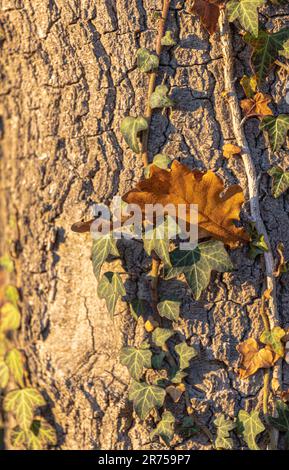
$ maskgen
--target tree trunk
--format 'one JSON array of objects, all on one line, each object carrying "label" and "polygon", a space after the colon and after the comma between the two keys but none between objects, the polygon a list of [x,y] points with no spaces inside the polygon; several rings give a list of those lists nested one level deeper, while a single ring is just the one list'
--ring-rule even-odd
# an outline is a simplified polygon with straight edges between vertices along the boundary
[{"label": "tree trunk", "polygon": [[[127,394],[129,375],[119,362],[119,350],[125,344],[134,344],[142,329],[136,327],[125,302],[120,302],[113,322],[99,297],[90,259],[91,238],[70,232],[71,223],[89,217],[93,202],[109,203],[113,197],[132,188],[142,175],[142,162],[127,147],[119,131],[120,120],[126,115],[139,115],[144,109],[148,78],[136,69],[136,53],[139,46],[153,49],[155,35],[154,10],[161,10],[161,0],[2,0],[1,22],[4,38],[1,53],[1,97],[0,110],[2,126],[1,179],[1,220],[2,250],[9,251],[15,262],[15,282],[21,293],[22,320],[21,339],[27,361],[30,380],[48,399],[47,417],[57,428],[59,449],[139,449],[162,448],[161,444],[149,441],[150,423],[143,425],[133,413]],[[197,19],[188,13],[188,6],[181,0],[172,2],[168,26],[178,38],[179,48],[165,49],[161,61],[159,83],[165,79],[177,104],[170,115],[154,113],[149,148],[151,156],[161,151],[194,167],[214,169],[229,183],[238,182],[246,193],[246,176],[240,158],[223,159],[221,149],[224,142],[234,142],[228,107],[224,98],[223,65],[217,34],[210,38]],[[256,337],[263,329],[258,313],[264,272],[262,262],[249,260],[245,247],[231,253],[236,271],[213,277],[210,287],[199,302],[194,301],[180,282],[169,284],[183,300],[182,317],[179,328],[200,353],[190,372],[190,396],[199,421],[213,430],[214,414],[221,412],[234,418],[239,409],[260,405],[262,397],[262,371],[246,381],[240,381],[236,373],[238,357],[235,345],[252,334]],[[268,195],[269,181],[265,173],[261,180],[261,202],[262,214],[274,248],[279,240],[285,243],[285,255],[289,256],[288,195],[275,200]],[[270,156],[256,121],[252,119],[245,127],[258,172],[267,170],[272,163],[289,157],[281,151],[279,156]],[[130,297],[149,295],[141,249],[128,248],[124,253],[126,266],[138,274],[138,279],[127,284]],[[280,73],[270,78],[270,90],[284,113],[289,109],[285,102],[285,82]],[[235,35],[236,74],[239,78],[248,71],[249,55]],[[278,288],[279,309],[284,321],[288,320],[288,274],[284,274]],[[176,440],[177,448],[212,448],[207,436],[202,433],[187,441]],[[282,7],[278,17],[272,8],[267,9],[269,27],[288,21],[289,7]],[[289,386],[289,374],[285,369],[284,384]],[[168,287],[163,281],[160,286],[161,291]]]}]

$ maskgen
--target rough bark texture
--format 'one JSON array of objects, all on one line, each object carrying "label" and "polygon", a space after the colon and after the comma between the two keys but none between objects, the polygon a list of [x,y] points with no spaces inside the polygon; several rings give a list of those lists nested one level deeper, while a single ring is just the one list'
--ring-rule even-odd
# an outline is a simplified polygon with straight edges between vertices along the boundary
[{"label": "rough bark texture", "polygon": [[[103,301],[98,301],[90,257],[90,236],[78,236],[70,231],[71,223],[89,214],[93,202],[109,202],[113,196],[129,190],[142,176],[142,162],[127,148],[119,132],[120,121],[126,114],[137,115],[143,111],[147,78],[136,69],[136,50],[141,46],[151,48],[155,37],[154,10],[162,8],[159,0],[2,0],[1,24],[5,39],[2,45],[0,62],[1,70],[1,235],[16,264],[16,282],[22,293],[22,338],[32,383],[44,393],[50,406],[46,417],[57,426],[60,449],[146,449],[163,447],[157,442],[149,442],[150,421],[144,426],[133,414],[127,395],[129,377],[126,369],[119,364],[119,350],[123,344],[133,344],[140,333],[129,313],[125,303],[120,303],[113,323],[109,317]],[[221,412],[233,418],[240,408],[250,409],[261,405],[262,371],[246,381],[241,381],[236,374],[238,356],[235,345],[250,335],[257,336],[262,326],[258,311],[264,274],[262,262],[248,259],[245,248],[231,253],[237,270],[214,277],[201,302],[194,302],[181,282],[169,283],[169,287],[184,299],[179,328],[200,353],[190,372],[190,396],[199,421],[213,429],[213,416]],[[179,48],[166,49],[162,56],[159,82],[165,79],[177,104],[170,116],[154,113],[149,149],[151,155],[162,151],[195,167],[215,169],[230,183],[238,181],[246,191],[246,177],[240,158],[225,160],[221,152],[222,144],[233,139],[228,107],[224,96],[223,67],[218,35],[209,38],[197,19],[190,15],[184,1],[173,1],[168,24],[178,38]],[[261,210],[275,253],[277,241],[284,241],[287,259],[289,255],[289,195],[275,200],[270,196],[267,170],[273,162],[289,167],[288,155],[284,150],[272,156],[254,118],[245,127],[261,183]],[[140,247],[124,247],[125,265],[140,277],[127,283],[130,298],[148,296],[148,262]],[[279,112],[289,112],[285,99],[286,76],[281,71],[270,74],[268,86]],[[262,9],[261,21],[270,29],[278,29],[289,22],[289,6]],[[283,325],[288,327],[289,275],[285,273],[278,285],[278,305]],[[249,71],[249,51],[236,33],[234,47],[236,58],[236,78]],[[206,436],[202,434],[186,441],[176,438],[174,445],[178,448],[212,448]],[[289,386],[288,366],[284,366],[284,388]],[[168,283],[160,282],[160,291],[167,290]],[[179,417],[184,407],[182,400],[178,406]]]}]

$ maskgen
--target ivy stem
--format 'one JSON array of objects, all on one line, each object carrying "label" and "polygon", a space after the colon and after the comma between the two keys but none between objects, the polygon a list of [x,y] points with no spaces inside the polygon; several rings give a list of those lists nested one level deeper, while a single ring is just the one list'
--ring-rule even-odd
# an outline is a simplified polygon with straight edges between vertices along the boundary
[{"label": "ivy stem", "polygon": [[[259,201],[258,181],[254,164],[246,136],[243,128],[240,108],[235,86],[233,52],[230,27],[227,19],[225,10],[221,10],[219,18],[221,46],[223,55],[224,71],[224,76],[226,92],[226,97],[230,108],[232,124],[236,140],[238,145],[242,150],[242,158],[247,178],[250,202],[251,215],[256,225],[256,229],[260,235],[263,235],[269,251],[264,253],[265,268],[266,286],[270,293],[268,314],[269,320],[269,324],[271,329],[279,324],[279,318],[277,306],[276,291],[276,284],[274,274],[274,260],[268,234],[261,216]],[[274,366],[273,373],[274,378],[279,384],[279,388],[281,388],[282,374],[281,366],[280,362]],[[273,442],[273,448],[277,448],[278,438],[278,430],[274,429],[271,441]],[[277,410],[273,410],[274,415]]]},{"label": "ivy stem", "polygon": [[[148,86],[147,101],[144,117],[145,117],[148,123],[148,129],[142,133],[142,147],[141,154],[144,167],[147,167],[149,163],[148,156],[148,143],[151,120],[152,115],[153,111],[150,104],[151,96],[155,89],[156,82],[158,70],[151,72]],[[163,6],[161,16],[159,20],[157,36],[156,41],[156,48],[155,50],[156,54],[159,59],[162,51],[162,39],[164,35],[165,31],[165,27],[169,11],[171,0],[163,0]],[[158,283],[158,279],[160,264],[160,260],[154,256],[152,260],[152,265],[151,274],[152,278],[151,287],[151,292],[153,308],[155,314],[160,322],[161,324],[161,319],[159,316],[157,308],[158,300],[158,294],[157,289]]]},{"label": "ivy stem", "polygon": [[[153,110],[152,109],[150,103],[151,96],[155,89],[156,82],[158,70],[151,72],[149,81],[147,97],[147,102],[144,116],[148,123],[148,129],[142,133],[142,152],[141,154],[143,163],[145,167],[148,166],[148,143],[151,119]],[[171,0],[163,0],[163,6],[161,16],[159,20],[155,51],[157,56],[159,59],[162,51],[162,44],[161,42],[164,35],[166,23],[169,11]]]}]

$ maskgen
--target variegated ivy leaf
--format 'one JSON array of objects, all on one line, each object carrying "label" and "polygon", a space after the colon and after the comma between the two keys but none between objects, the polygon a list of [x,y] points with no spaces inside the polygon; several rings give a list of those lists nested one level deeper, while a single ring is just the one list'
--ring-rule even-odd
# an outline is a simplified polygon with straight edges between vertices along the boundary
[{"label": "variegated ivy leaf", "polygon": [[268,134],[271,147],[273,151],[279,150],[284,143],[289,129],[289,114],[281,114],[276,117],[268,116],[263,118],[260,124],[260,129],[266,131]]},{"label": "variegated ivy leaf", "polygon": [[179,357],[179,362],[181,371],[182,370],[188,368],[190,365],[190,360],[197,356],[197,351],[192,347],[187,345],[185,341],[175,346],[175,350]]},{"label": "variegated ivy leaf", "polygon": [[289,410],[288,405],[284,403],[281,401],[277,401],[276,405],[278,416],[276,417],[269,417],[269,422],[270,424],[281,432],[285,433],[285,437],[286,447],[287,451],[289,448]]},{"label": "variegated ivy leaf", "polygon": [[159,60],[157,56],[154,54],[150,53],[147,49],[143,48],[140,48],[137,52],[137,65],[140,70],[145,73],[150,72],[158,68],[159,64]]},{"label": "variegated ivy leaf", "polygon": [[289,172],[285,172],[282,168],[275,166],[277,167],[272,167],[268,172],[268,173],[272,178],[272,194],[274,198],[277,198],[281,196],[289,187]]},{"label": "variegated ivy leaf", "polygon": [[16,307],[18,307],[17,306],[19,299],[19,294],[17,288],[12,285],[8,285],[5,287],[5,291],[4,293],[5,299]]},{"label": "variegated ivy leaf", "polygon": [[173,415],[170,411],[164,411],[162,415],[161,421],[158,423],[156,429],[151,433],[151,437],[152,439],[156,436],[160,436],[168,446],[174,435],[174,431],[175,419]]},{"label": "variegated ivy leaf", "polygon": [[20,387],[24,387],[23,377],[24,375],[23,361],[22,356],[19,350],[15,348],[14,348],[8,352],[5,357],[5,361],[8,367],[16,382]]},{"label": "variegated ivy leaf", "polygon": [[98,285],[97,291],[98,295],[101,299],[105,299],[108,312],[112,315],[114,313],[117,301],[120,297],[125,295],[126,293],[123,283],[119,274],[111,272],[106,272],[102,277]]},{"label": "variegated ivy leaf", "polygon": [[151,363],[152,353],[149,349],[145,348],[146,349],[131,347],[125,347],[121,349],[120,357],[120,361],[122,365],[126,366],[129,371],[131,376],[136,380],[139,380],[143,374],[144,368],[152,368]]},{"label": "variegated ivy leaf", "polygon": [[248,33],[244,36],[245,41],[253,47],[252,64],[256,74],[258,75],[258,81],[260,85],[268,75],[275,62],[283,48],[284,43],[289,39],[289,28],[285,28],[275,33],[269,33],[263,30],[260,31],[258,37],[256,38],[252,36]]},{"label": "variegated ivy leaf", "polygon": [[24,446],[30,450],[42,450],[48,445],[56,445],[57,441],[56,431],[54,429],[51,425],[41,418],[34,420],[29,430],[25,431],[18,426],[13,429],[11,433],[11,442],[12,446],[19,449]]},{"label": "variegated ivy leaf", "polygon": [[217,419],[214,420],[214,423],[217,429],[217,436],[215,441],[215,445],[216,449],[220,449],[229,450],[233,449],[233,441],[230,437],[230,436],[229,432],[236,428],[236,423],[235,423],[230,419],[226,419],[224,415],[220,415]]},{"label": "variegated ivy leaf", "polygon": [[131,385],[129,389],[129,399],[133,401],[134,408],[136,412],[141,419],[145,419],[151,411],[154,407],[159,408],[163,405],[166,393],[164,389],[155,385],[149,385],[144,382],[138,382],[133,379]]},{"label": "variegated ivy leaf", "polygon": [[108,257],[110,255],[118,257],[120,256],[116,245],[116,240],[112,236],[112,234],[107,234],[93,241],[92,252],[92,256],[93,272],[97,279],[98,279],[100,272],[102,266]]},{"label": "variegated ivy leaf", "polygon": [[0,332],[5,332],[11,330],[16,330],[18,329],[20,325],[21,317],[19,311],[17,307],[11,303],[7,302],[1,307],[0,312]]},{"label": "variegated ivy leaf", "polygon": [[262,6],[265,2],[265,0],[230,0],[227,4],[227,9],[229,20],[232,22],[238,19],[243,29],[249,32],[256,37],[258,36],[258,7]]},{"label": "variegated ivy leaf", "polygon": [[238,414],[238,423],[237,421],[238,432],[241,433],[250,450],[260,450],[256,442],[256,437],[265,430],[265,428],[261,420],[260,420],[258,411],[254,410],[249,413],[244,410],[240,410]]},{"label": "variegated ivy leaf", "polygon": [[161,302],[157,304],[158,311],[161,317],[163,317],[167,318],[172,321],[177,321],[179,317],[180,312],[180,308],[181,302],[176,301],[172,300],[166,300]]},{"label": "variegated ivy leaf", "polygon": [[1,357],[0,362],[0,389],[2,389],[6,388],[7,385],[9,380],[9,370],[7,365],[3,359]]},{"label": "variegated ivy leaf", "polygon": [[34,388],[24,388],[22,389],[14,390],[7,393],[4,399],[3,407],[6,412],[12,412],[15,416],[17,422],[22,429],[26,431],[30,429],[33,418],[34,411],[36,407],[46,405],[45,401],[41,394]]},{"label": "variegated ivy leaf", "polygon": [[152,109],[159,108],[166,108],[174,106],[174,102],[167,96],[169,91],[168,87],[164,85],[160,85],[155,88],[155,90],[152,94],[150,100],[150,104]]},{"label": "variegated ivy leaf", "polygon": [[152,339],[156,346],[163,348],[168,340],[175,334],[175,331],[170,329],[165,328],[161,328],[157,327],[153,332],[152,335]]},{"label": "variegated ivy leaf", "polygon": [[176,45],[176,41],[174,39],[172,35],[172,31],[168,30],[163,37],[161,41],[161,44],[164,46],[172,46]]},{"label": "variegated ivy leaf", "polygon": [[121,123],[120,130],[127,144],[135,153],[139,154],[140,150],[138,138],[139,133],[148,129],[148,123],[145,118],[141,116],[137,117],[126,116]]},{"label": "variegated ivy leaf", "polygon": [[151,256],[153,250],[157,255],[163,262],[165,264],[170,265],[169,246],[169,239],[168,235],[169,235],[167,228],[167,222],[159,224],[155,227],[150,229],[147,229],[144,235],[143,241],[144,243],[144,248],[147,254]]},{"label": "variegated ivy leaf", "polygon": [[186,280],[192,291],[196,300],[200,298],[202,292],[209,284],[212,270],[213,271],[223,272],[232,270],[233,266],[228,254],[226,251],[222,242],[215,240],[211,240],[199,244],[195,249],[190,251],[175,249],[170,255],[171,263],[172,267],[165,270],[165,279],[170,279],[176,277],[182,273],[184,273]]}]

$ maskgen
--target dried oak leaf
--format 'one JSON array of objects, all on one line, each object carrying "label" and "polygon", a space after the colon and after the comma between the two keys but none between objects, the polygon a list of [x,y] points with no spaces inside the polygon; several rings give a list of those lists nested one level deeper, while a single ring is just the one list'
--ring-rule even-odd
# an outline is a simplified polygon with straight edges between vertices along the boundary
[{"label": "dried oak leaf", "polygon": [[273,366],[276,361],[281,357],[274,352],[268,344],[263,348],[260,349],[256,340],[251,337],[243,342],[238,345],[236,349],[242,356],[242,368],[239,369],[239,374],[242,379],[247,378],[261,368],[269,368]]},{"label": "dried oak leaf", "polygon": [[240,104],[245,116],[249,118],[255,116],[259,117],[263,117],[268,116],[273,114],[272,110],[267,105],[272,101],[270,96],[260,92],[258,92],[251,98],[242,99]]},{"label": "dried oak leaf", "polygon": [[202,24],[207,30],[211,35],[216,31],[221,7],[225,4],[224,0],[193,0],[190,10],[192,13],[197,15],[200,17]]},{"label": "dried oak leaf", "polygon": [[203,173],[198,170],[191,171],[188,167],[174,160],[170,170],[164,170],[152,165],[150,178],[141,181],[135,188],[124,195],[123,200],[129,204],[137,204],[144,214],[146,204],[160,204],[164,206],[171,204],[175,206],[177,210],[179,204],[187,204],[187,223],[189,223],[190,210],[189,205],[194,204],[198,205],[198,220],[199,238],[210,237],[220,240],[231,247],[235,247],[241,242],[247,242],[249,237],[244,228],[235,226],[234,221],[240,220],[240,210],[244,200],[243,191],[239,185],[232,185],[224,191],[224,184],[221,178],[211,171]]}]

